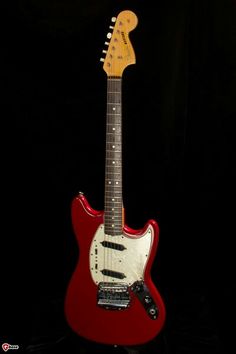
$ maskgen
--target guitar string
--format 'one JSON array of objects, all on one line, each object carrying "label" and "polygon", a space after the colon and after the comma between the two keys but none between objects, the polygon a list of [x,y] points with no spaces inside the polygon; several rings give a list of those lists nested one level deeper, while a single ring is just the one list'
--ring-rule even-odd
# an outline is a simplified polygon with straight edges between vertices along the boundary
[{"label": "guitar string", "polygon": [[[109,160],[107,159],[108,155],[108,150],[109,142],[108,138],[109,136],[110,135],[106,134],[106,182],[105,180],[106,186],[106,193],[105,197],[106,203],[105,225],[106,228],[105,233],[105,240],[106,242],[108,237],[107,233],[107,229],[109,229],[108,222],[108,205],[107,201],[108,197],[108,187],[109,189],[107,182],[108,184],[108,166]],[[108,117],[109,101],[109,89],[110,91],[109,85],[110,87],[109,77],[107,77],[107,105],[106,128],[106,133],[108,133],[108,121],[109,115]],[[107,269],[107,260],[108,254],[107,249],[108,248],[104,247],[104,252],[105,260],[104,269]],[[106,279],[105,271],[104,274],[104,281],[108,279]]]},{"label": "guitar string", "polygon": [[[104,241],[107,241],[107,234],[106,234],[108,226],[108,213],[107,211],[108,207],[107,203],[108,193],[107,176],[108,178],[108,160],[107,158],[109,141],[108,143],[108,133],[108,110],[109,104],[108,106],[109,98],[109,79],[107,76],[107,98],[106,117],[106,160],[105,179],[105,210],[104,219],[105,223],[104,228]],[[106,262],[107,256],[107,249],[104,245],[104,265],[103,269],[106,269],[107,267],[107,260]],[[103,281],[104,283],[106,279],[106,275],[104,271],[103,276]]]},{"label": "guitar string", "polygon": [[[109,242],[109,230],[115,229],[110,233],[114,233],[116,236],[116,231],[120,226],[117,219],[120,213],[120,203],[118,206],[114,201],[117,197],[115,190],[115,173],[119,167],[120,177],[118,183],[122,183],[121,173],[122,169],[121,162],[121,158],[116,159],[117,143],[116,133],[112,130],[113,134],[112,137],[114,141],[114,145],[116,146],[115,150],[110,149],[111,142],[109,138],[111,136],[107,134],[106,139],[106,150],[107,148],[106,156],[107,158],[106,165],[105,192],[105,202],[105,225],[108,230],[107,235],[105,231],[104,239]],[[120,116],[116,117],[116,113],[114,112],[113,107],[111,110],[112,105],[107,105],[107,115],[106,120],[107,124],[106,131],[108,133],[113,124],[118,127],[118,135],[120,135],[120,151],[122,148],[122,143],[121,141],[122,137],[121,128],[122,130],[121,113],[121,78],[118,80],[116,80],[119,77],[108,76],[107,79],[107,103],[112,103],[108,101],[112,96],[112,102],[114,102],[116,107],[119,106],[119,110]],[[112,247],[104,247],[104,269],[109,269],[113,270],[114,247],[113,242],[108,246]],[[120,63],[119,61],[117,66],[117,61],[111,60],[111,72],[117,72],[117,68],[119,69],[118,72],[120,72]],[[114,167],[109,165],[111,161],[115,161]],[[112,196],[112,203],[106,203]],[[111,204],[111,208],[115,210],[110,210],[110,206]],[[119,160],[119,164],[117,164],[117,160]],[[108,171],[110,176],[108,179]],[[110,166],[111,171],[108,170]],[[122,189],[120,184],[120,188],[122,192]],[[107,280],[108,276],[106,276],[106,281]],[[123,222],[122,225],[123,228]]]}]

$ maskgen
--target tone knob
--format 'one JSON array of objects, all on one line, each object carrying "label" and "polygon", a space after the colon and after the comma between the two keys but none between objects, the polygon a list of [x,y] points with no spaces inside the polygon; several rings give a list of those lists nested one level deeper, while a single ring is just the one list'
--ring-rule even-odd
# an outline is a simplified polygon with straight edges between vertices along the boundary
[{"label": "tone knob", "polygon": [[153,301],[152,300],[150,296],[146,295],[144,300],[145,302],[145,303],[149,304]]}]

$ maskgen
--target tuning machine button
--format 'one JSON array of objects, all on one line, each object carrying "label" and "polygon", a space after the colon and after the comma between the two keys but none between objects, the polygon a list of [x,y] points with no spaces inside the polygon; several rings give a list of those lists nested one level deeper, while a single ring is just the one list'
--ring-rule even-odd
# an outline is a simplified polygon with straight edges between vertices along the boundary
[{"label": "tuning machine button", "polygon": [[107,38],[109,39],[113,36],[112,35],[109,31],[107,34]]},{"label": "tuning machine button", "polygon": [[114,29],[114,26],[109,26],[110,29]]},{"label": "tuning machine button", "polygon": [[101,50],[103,51],[101,52],[106,54],[108,52],[105,50]]},{"label": "tuning machine button", "polygon": [[108,46],[109,44],[109,42],[107,42],[103,43]]},{"label": "tuning machine button", "polygon": [[100,58],[100,61],[103,62],[106,60],[104,58]]},{"label": "tuning machine button", "polygon": [[112,17],[111,20],[111,22],[114,22],[112,23],[116,22],[116,17]]}]

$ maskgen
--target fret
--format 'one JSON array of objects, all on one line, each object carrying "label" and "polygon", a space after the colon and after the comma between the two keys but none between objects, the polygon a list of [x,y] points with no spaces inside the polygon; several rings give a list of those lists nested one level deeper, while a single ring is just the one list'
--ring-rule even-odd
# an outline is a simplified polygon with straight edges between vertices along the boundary
[{"label": "fret", "polygon": [[114,193],[110,193],[112,192],[106,189],[105,192],[106,196],[105,197],[105,201],[113,203],[114,202],[118,202],[122,201],[122,193],[117,191],[111,191]]},{"label": "fret", "polygon": [[120,218],[117,220],[111,219],[111,217],[108,221],[107,218],[105,218],[105,221],[115,222],[118,221],[122,221],[122,218]]},{"label": "fret", "polygon": [[[112,157],[114,158],[110,157],[107,156],[106,159],[109,160],[114,160],[116,158]],[[119,159],[117,158],[116,162],[119,162]]]},{"label": "fret", "polygon": [[[110,222],[112,223],[105,224],[106,228],[105,226],[105,229],[111,229],[116,232],[118,230],[122,229],[122,221],[118,222],[120,223],[120,225]],[[106,223],[106,220],[105,221]],[[115,226],[112,226],[113,225]]]},{"label": "fret", "polygon": [[[106,193],[107,195],[108,193],[108,198],[109,198],[113,197],[113,193],[114,194],[114,198],[111,199],[115,199],[122,198],[122,191],[120,190],[114,190],[112,187],[112,190],[108,190],[107,188]],[[107,198],[104,199],[107,200]],[[108,185],[107,187],[109,187]]]},{"label": "fret", "polygon": [[116,205],[122,206],[122,200],[120,201],[105,201],[105,205],[113,205],[111,206]]},{"label": "fret", "polygon": [[[120,173],[121,175],[121,170],[122,166],[120,162],[120,164],[112,164],[112,162],[109,166],[108,164],[108,160],[107,163],[107,164],[105,172],[107,173],[108,172],[110,173],[114,171],[116,173]],[[107,178],[105,177],[105,179],[109,179]]]},{"label": "fret", "polygon": [[[106,173],[109,172],[107,173],[112,173],[114,171],[115,174],[121,174],[121,170],[122,166],[120,165],[116,165],[115,167],[115,163],[114,165],[106,166]],[[107,178],[105,177],[105,179],[109,179]]]},{"label": "fret", "polygon": [[111,158],[110,160],[106,159],[107,160],[106,163],[106,167],[105,172],[108,173],[117,173],[121,174],[122,173],[121,168],[122,170],[122,165],[121,160],[119,164],[118,163],[114,163],[113,165],[112,161],[115,159],[112,160]]},{"label": "fret", "polygon": [[[117,188],[121,189],[121,186],[114,184],[115,185],[109,184],[108,185],[108,186],[112,186],[112,190],[113,188]],[[108,181],[107,179],[107,182],[112,182],[110,180]]]},{"label": "fret", "polygon": [[111,102],[107,102],[107,106],[108,104],[111,105],[109,104],[119,105],[120,107],[121,103],[122,102],[113,102],[109,101]]},{"label": "fret", "polygon": [[120,123],[107,123],[107,125],[116,125],[120,126]]},{"label": "fret", "polygon": [[109,220],[113,217],[120,219],[122,219],[122,215],[121,214],[117,214],[113,212],[114,213],[110,213],[110,212],[109,208],[108,210],[106,210],[105,218],[109,218]]},{"label": "fret", "polygon": [[105,210],[107,210],[107,208],[111,209],[114,213],[114,210],[112,210],[114,207],[114,205],[117,209],[118,211],[118,208],[122,207],[122,197],[118,200],[120,201],[109,201],[105,200]]},{"label": "fret", "polygon": [[106,214],[105,217],[105,222],[106,220],[109,224],[109,222],[113,224],[116,224],[116,221],[122,221],[122,216],[118,216],[116,219],[116,216],[114,220],[114,218],[112,219],[113,216],[109,214]]},{"label": "fret", "polygon": [[111,190],[115,193],[117,191],[122,191],[122,187],[120,182],[120,184],[116,184],[117,180],[114,180],[112,185],[112,181],[109,179],[106,180],[107,182],[105,187],[107,192],[109,192]]},{"label": "fret", "polygon": [[[122,209],[121,209],[117,206],[115,205],[111,208],[109,205],[109,209],[104,208],[106,209],[104,210],[106,210],[108,214],[107,215],[113,216],[115,215],[122,216]],[[106,217],[106,214],[105,215]]]},{"label": "fret", "polygon": [[[122,153],[120,152],[112,153],[114,152],[107,152],[106,155],[106,160],[114,160],[114,158],[112,157],[117,156],[117,160],[120,160],[121,162],[122,157]],[[119,154],[119,158],[118,156]]]},{"label": "fret", "polygon": [[108,221],[106,222],[111,223],[115,225],[116,226],[117,226],[116,222],[118,222],[122,221],[122,215],[119,214],[117,217],[115,214],[111,214],[110,215],[109,210],[105,210],[105,217],[104,215],[105,221]]},{"label": "fret", "polygon": [[120,137],[120,133],[118,132],[117,134],[116,131],[113,132],[108,132],[106,133],[107,135],[118,136]]},{"label": "fret", "polygon": [[111,210],[110,208],[106,210],[105,218],[106,217],[113,217],[122,218],[122,213],[119,208],[116,208],[116,210]]},{"label": "fret", "polygon": [[122,194],[120,195],[113,196],[108,195],[106,196],[105,201],[105,202],[110,203],[120,203],[122,200]]},{"label": "fret", "polygon": [[117,176],[115,177],[114,175],[120,175],[120,173],[118,172],[108,172],[107,174],[111,175],[111,178],[109,177],[104,178],[107,180],[109,179],[110,180],[113,176],[117,179],[119,179],[119,177]]},{"label": "fret", "polygon": [[112,220],[113,223],[116,219],[120,220],[122,219],[122,215],[121,214],[117,214],[117,216],[114,212],[113,214],[109,213],[109,210],[106,210],[105,217],[105,219]]}]

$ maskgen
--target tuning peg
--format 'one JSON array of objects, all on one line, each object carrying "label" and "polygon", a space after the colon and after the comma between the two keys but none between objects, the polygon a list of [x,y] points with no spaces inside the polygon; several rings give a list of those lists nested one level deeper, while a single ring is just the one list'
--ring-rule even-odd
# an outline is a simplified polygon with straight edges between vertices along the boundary
[{"label": "tuning peg", "polygon": [[112,36],[112,35],[109,31],[109,33],[107,33],[107,37],[109,40]]},{"label": "tuning peg", "polygon": [[105,50],[101,50],[103,51],[101,52],[106,54],[108,52]]},{"label": "tuning peg", "polygon": [[109,26],[110,29],[114,29],[114,26]]},{"label": "tuning peg", "polygon": [[109,42],[107,42],[103,43],[108,46],[109,44]]},{"label": "tuning peg", "polygon": [[104,58],[100,58],[100,61],[103,62],[106,60]]},{"label": "tuning peg", "polygon": [[116,17],[112,17],[111,20],[111,22],[114,22],[112,23],[116,22]]}]

